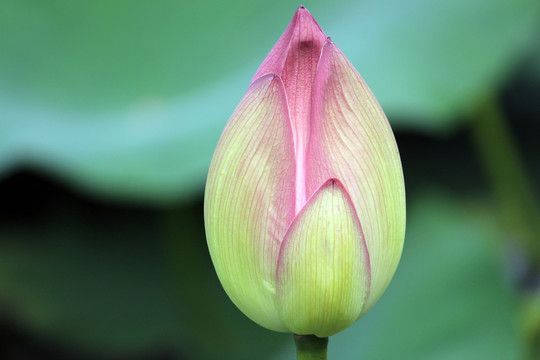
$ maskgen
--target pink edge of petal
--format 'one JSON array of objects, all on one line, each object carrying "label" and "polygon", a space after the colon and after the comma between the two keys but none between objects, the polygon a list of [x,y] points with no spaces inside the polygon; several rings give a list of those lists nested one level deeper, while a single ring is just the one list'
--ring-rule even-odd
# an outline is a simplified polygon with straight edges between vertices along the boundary
[{"label": "pink edge of petal", "polygon": [[[335,45],[330,36],[329,35],[322,49],[315,77],[313,92],[313,99],[321,98],[320,96],[316,97],[316,91],[324,91],[322,90],[317,90],[321,88],[319,77],[323,76],[328,77],[330,68],[329,59],[335,52],[337,55],[344,64],[348,65],[349,69],[361,79],[363,90],[370,94],[372,99],[376,99],[373,103],[381,114],[383,114],[386,120],[387,118],[385,113],[370,87],[368,86],[363,77],[356,68],[337,46]],[[384,122],[384,126],[393,134],[389,121]],[[312,104],[312,117],[314,112],[314,108]]]},{"label": "pink edge of petal", "polygon": [[[344,193],[350,206],[351,206],[353,210],[353,215],[354,219],[358,226],[359,230],[361,234],[361,239],[363,246],[364,251],[366,258],[366,262],[368,278],[367,282],[368,284],[364,300],[365,301],[369,296],[371,288],[371,265],[370,256],[361,222],[349,192],[348,191],[340,180],[336,178],[327,180],[325,184],[332,180]],[[316,194],[319,190],[314,193]]]},{"label": "pink edge of petal", "polygon": [[[267,92],[276,82],[280,91],[279,92],[282,98],[281,104],[284,106],[284,110],[286,118],[287,129],[289,133],[289,138],[291,142],[290,147],[293,151],[291,155],[291,159],[294,159],[294,145],[292,125],[290,118],[287,96],[282,78],[278,75],[273,73],[269,73],[261,76],[254,80],[250,85],[248,89],[249,93],[249,89],[255,86],[260,82],[268,81]],[[290,225],[295,217],[294,205],[291,214],[287,214],[288,218]],[[296,166],[294,166],[294,172],[293,177],[296,178]],[[291,195],[294,199],[295,196],[294,191]],[[290,231],[288,228],[286,232]]]},{"label": "pink edge of petal", "polygon": [[298,18],[298,11],[297,11],[284,31],[265,58],[257,70],[252,80],[252,83],[258,78],[270,73],[281,75],[289,50]]},{"label": "pink edge of petal", "polygon": [[[307,154],[309,154],[309,145],[312,141],[317,142],[318,140],[314,137],[315,131],[312,130],[315,123],[314,118],[323,116],[322,115],[323,108],[320,103],[323,99],[324,89],[322,89],[326,84],[326,80],[329,76],[329,68],[328,61],[329,53],[336,47],[328,35],[325,43],[322,47],[314,78],[311,99],[310,124],[311,130],[309,136]],[[310,191],[308,190],[306,182],[306,192]],[[307,160],[306,165],[307,167]]]},{"label": "pink edge of petal", "polygon": [[291,140],[292,138],[292,127],[290,120],[290,116],[287,103],[287,96],[284,85],[283,81],[279,75],[274,73],[268,73],[254,79],[246,91],[244,97],[249,94],[250,91],[260,83],[263,82],[268,81],[268,83],[266,91],[268,91],[276,80],[279,82],[280,93],[283,98],[283,103],[281,103],[285,105],[287,119],[288,119],[289,130],[291,131]]},{"label": "pink edge of petal", "polygon": [[[312,94],[312,101],[321,99],[320,93],[324,91],[321,87],[327,83],[322,81],[328,79],[329,73],[329,67],[330,67],[328,59],[332,52],[337,48],[328,35],[325,43],[322,48],[317,67],[314,80]],[[312,106],[311,119],[315,116],[317,108],[315,102],[312,102]]]},{"label": "pink edge of petal", "polygon": [[[268,73],[258,77],[252,81],[247,90],[246,95],[250,90],[251,88],[256,86],[259,82],[263,82],[269,80],[267,92],[270,87],[275,80],[279,83],[280,94],[284,101],[281,103],[285,105],[285,109],[288,129],[292,143],[293,154],[291,154],[291,158],[295,159],[294,149],[294,145],[293,124],[292,124],[290,111],[287,93],[285,87],[283,80],[280,75],[273,73]],[[293,207],[293,213],[290,219],[287,219],[291,225],[295,216],[295,207]],[[294,171],[294,178],[296,179],[298,168],[295,164]],[[296,198],[296,191],[291,195]],[[294,201],[296,204],[296,200]],[[289,231],[287,228],[287,232]],[[218,144],[219,147],[219,141]]]},{"label": "pink edge of petal", "polygon": [[[338,188],[342,190],[346,197],[350,206],[354,209],[354,218],[359,230],[360,231],[364,250],[366,258],[366,264],[368,272],[368,287],[366,292],[365,299],[368,299],[371,289],[371,265],[370,256],[361,223],[349,193],[339,179],[335,178],[330,178],[323,183],[306,202],[304,206],[293,219],[283,237],[278,255],[276,266],[276,279],[278,279],[278,273],[281,266],[284,249],[287,242],[288,235],[291,230],[293,225],[298,217],[299,218],[306,211],[307,207],[311,202],[326,186],[337,185]],[[277,282],[276,287],[280,285]]]},{"label": "pink edge of petal", "polygon": [[[243,95],[239,105],[243,102],[246,97],[250,95],[254,88],[261,82],[269,80],[266,91],[268,91],[272,83],[275,78],[280,78],[279,76],[273,73],[269,73],[264,75],[257,78],[252,81]],[[231,125],[231,121],[235,114],[240,110],[238,106],[233,112],[226,124],[219,139],[213,154],[213,158],[215,157],[221,147],[222,140],[224,132],[226,133]],[[283,96],[285,96],[284,100],[287,101],[283,83],[281,79],[280,79],[281,87],[282,91],[281,92]],[[288,105],[287,107],[287,115],[289,126],[292,132],[290,121],[290,116],[288,112]]]}]

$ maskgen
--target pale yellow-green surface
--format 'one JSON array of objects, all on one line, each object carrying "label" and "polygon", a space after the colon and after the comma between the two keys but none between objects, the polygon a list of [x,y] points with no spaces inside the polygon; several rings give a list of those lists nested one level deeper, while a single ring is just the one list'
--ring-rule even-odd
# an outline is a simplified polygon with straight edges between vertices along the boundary
[{"label": "pale yellow-green surface", "polygon": [[368,258],[361,228],[350,199],[343,188],[336,181],[330,180],[313,196],[293,223],[284,240],[277,271],[277,300],[279,313],[284,324],[296,334],[313,334],[319,337],[328,337],[348,327],[359,317],[369,291],[370,279]]},{"label": "pale yellow-green surface", "polygon": [[216,271],[225,290],[234,303],[252,320],[263,326],[276,331],[288,331],[279,320],[275,302],[275,270],[281,241],[294,214],[294,166],[293,145],[281,80],[272,76],[265,76],[252,85],[232,116],[220,140],[209,171],[205,197],[205,225],[209,249]]}]

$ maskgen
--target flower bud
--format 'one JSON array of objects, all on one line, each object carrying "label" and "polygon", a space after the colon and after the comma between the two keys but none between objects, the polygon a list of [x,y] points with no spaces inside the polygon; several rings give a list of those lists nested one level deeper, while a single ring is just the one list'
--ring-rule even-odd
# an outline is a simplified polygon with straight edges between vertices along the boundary
[{"label": "flower bud", "polygon": [[401,165],[395,140],[384,113],[363,79],[332,41],[326,36],[308,11],[300,6],[283,34],[257,71],[245,95],[229,120],[216,148],[207,179],[205,198],[205,225],[209,249],[218,276],[226,292],[239,309],[255,322],[271,330],[326,337],[345,329],[365,313],[380,297],[390,282],[401,256],[405,227],[405,195]]}]

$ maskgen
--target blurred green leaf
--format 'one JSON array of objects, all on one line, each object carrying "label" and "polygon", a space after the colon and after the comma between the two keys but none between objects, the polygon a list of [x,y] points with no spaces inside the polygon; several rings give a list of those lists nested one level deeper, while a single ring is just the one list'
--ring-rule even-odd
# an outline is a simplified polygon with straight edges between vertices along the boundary
[{"label": "blurred green leaf", "polygon": [[87,211],[76,202],[61,201],[48,209],[44,217],[30,223],[16,223],[0,227],[0,316],[8,316],[19,322],[41,338],[72,348],[76,351],[112,355],[136,354],[145,351],[169,350],[191,359],[243,359],[254,358],[261,352],[271,354],[282,347],[286,339],[284,335],[265,330],[248,319],[230,302],[217,279],[207,251],[202,218],[202,208],[190,206],[166,214],[146,211],[125,213],[106,209],[96,212]]},{"label": "blurred green leaf", "polygon": [[[166,202],[189,196],[201,188],[214,146],[228,117],[240,99],[257,67],[287,24],[294,11],[291,4],[240,0],[223,2],[145,1],[28,1],[4,1],[0,6],[0,172],[24,164],[57,174],[83,188],[99,194],[153,202]],[[535,43],[540,15],[540,2],[527,0],[428,1],[367,0],[363,1],[341,0],[332,2],[310,1],[305,3],[326,31],[363,74],[393,122],[425,129],[444,129],[507,76],[521,57]]]},{"label": "blurred green leaf", "polygon": [[[499,246],[500,235],[493,220],[487,217],[484,208],[475,209],[463,205],[448,196],[432,193],[415,202],[410,213],[403,257],[390,286],[379,302],[369,313],[350,328],[330,338],[329,359],[384,359],[421,360],[481,359],[519,360],[523,358],[524,346],[518,327],[518,299],[504,279]],[[274,359],[290,359],[294,351],[292,344]]]},{"label": "blurred green leaf", "polygon": [[183,326],[182,314],[176,308],[176,299],[167,273],[165,258],[156,241],[144,241],[155,237],[150,221],[135,217],[118,221],[118,217],[103,221],[72,208],[61,211],[51,209],[42,221],[3,227],[0,231],[0,296],[2,310],[46,338],[51,339],[86,350],[119,351],[131,352],[170,346],[187,334],[189,330]]}]

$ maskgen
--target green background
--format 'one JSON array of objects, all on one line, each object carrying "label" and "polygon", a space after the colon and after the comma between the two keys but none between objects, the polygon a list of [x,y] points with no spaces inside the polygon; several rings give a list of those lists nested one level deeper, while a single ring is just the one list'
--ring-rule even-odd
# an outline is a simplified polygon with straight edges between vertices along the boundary
[{"label": "green background", "polygon": [[[245,318],[227,298],[216,277],[206,249],[202,213],[204,182],[214,147],[227,120],[244,93],[256,69],[285,28],[299,3],[288,1],[61,1],[1,0],[0,5],[0,317],[0,338],[8,359],[74,358],[103,359],[294,359],[293,337],[264,330]],[[533,359],[540,336],[538,197],[534,190],[540,183],[539,145],[540,45],[540,2],[531,0],[411,1],[386,0],[348,1],[305,1],[304,4],[364,77],[385,110],[394,129],[402,157],[408,196],[408,225],[403,258],[391,286],[373,310],[347,330],[331,338],[329,352],[331,359]]]}]

